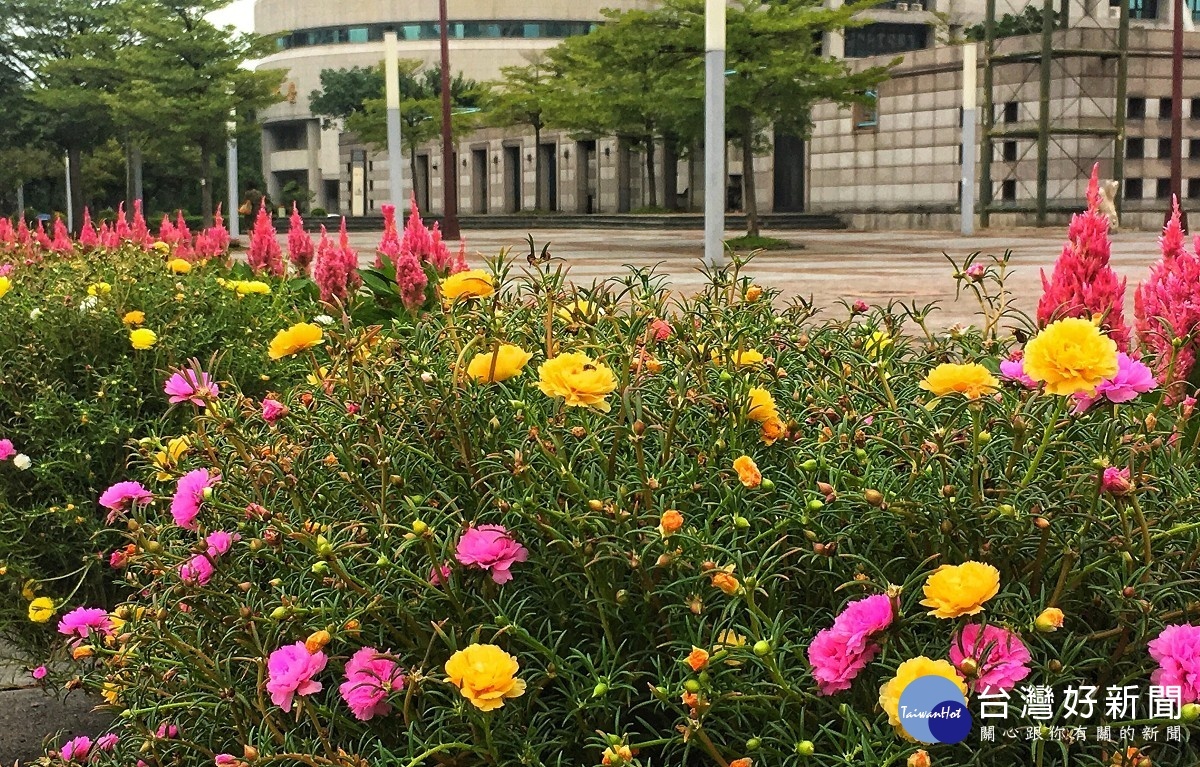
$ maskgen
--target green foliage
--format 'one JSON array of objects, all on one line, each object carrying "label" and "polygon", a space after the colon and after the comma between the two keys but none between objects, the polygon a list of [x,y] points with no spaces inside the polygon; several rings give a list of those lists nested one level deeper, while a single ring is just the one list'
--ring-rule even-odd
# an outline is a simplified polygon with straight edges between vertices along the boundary
[{"label": "green foliage", "polygon": [[[973,259],[985,272],[959,281],[980,296],[986,331],[931,332],[929,307],[887,306],[821,317],[802,301],[783,308],[739,273],[742,262],[715,273],[694,299],[671,295],[658,275],[638,269],[582,291],[566,284],[553,261],[516,276],[511,264],[494,264],[502,290],[492,299],[438,308],[412,325],[330,332],[308,360],[320,379],[284,395],[290,413],[274,426],[262,422],[257,401],[230,391],[193,425],[197,449],[176,472],[205,468],[222,474],[191,533],[174,525],[166,510],[174,483],[152,484],[159,499],[127,525],[131,559],[124,582],[134,596],[119,612],[128,620],[83,668],[87,685],[115,696],[121,744],[97,764],[208,765],[221,753],[271,764],[340,765],[392,764],[593,765],[608,747],[629,746],[635,765],[720,765],[745,756],[772,765],[902,765],[918,746],[896,735],[877,705],[879,687],[912,657],[947,658],[954,633],[968,623],[1007,626],[1029,647],[1032,685],[1147,684],[1154,665],[1145,646],[1165,625],[1194,618],[1199,597],[1196,445],[1170,441],[1189,416],[1151,396],[1073,416],[1062,399],[1008,384],[992,397],[932,396],[919,382],[947,359],[995,365],[1012,340],[996,330],[1010,315],[1001,279],[1008,262]],[[818,696],[806,649],[850,599],[893,593],[898,616],[848,692]],[[966,745],[927,746],[940,765],[1108,767],[1112,747],[1099,742],[972,738]],[[490,713],[473,708],[448,679],[443,666],[453,652],[475,642],[497,644],[517,660],[525,691]],[[922,584],[935,568],[974,559],[999,570],[999,589],[977,616],[939,620],[922,605]],[[338,695],[345,663],[364,646],[394,656],[407,682],[384,693],[393,713],[359,722]],[[565,406],[536,372],[549,353],[584,352],[616,377],[604,410]],[[529,553],[503,585],[456,561],[456,546],[468,525],[501,524]],[[329,658],[289,715],[264,690],[271,653],[307,639]],[[477,384],[462,370],[474,355],[503,340],[535,355],[522,374],[499,384]],[[178,568],[206,550],[200,536],[221,530],[240,535],[206,584],[184,583]],[[771,392],[787,432],[771,445],[749,415],[751,386]],[[1155,764],[1195,764],[1194,725],[1184,724],[1184,742],[1152,745]],[[1131,494],[1101,493],[1102,470],[1109,465],[1131,469]],[[1034,631],[1035,617],[1051,604],[1066,612],[1066,625],[1054,634]],[[731,467],[741,455],[757,461],[763,484],[741,483]],[[682,527],[669,537],[659,525],[669,509],[682,513]],[[734,353],[762,351],[764,362],[735,367]],[[712,651],[706,669],[686,661],[693,647]],[[1091,723],[1162,725],[1164,721],[1112,721],[1101,708]],[[167,721],[185,729],[181,738],[153,737]],[[452,570],[440,586],[431,573],[445,562]]]},{"label": "green foliage", "polygon": [[763,237],[743,236],[724,241],[726,247],[737,252],[750,252],[760,250],[783,250],[796,247],[791,242],[771,237]]},{"label": "green foliage", "polygon": [[[1040,34],[1042,30],[1044,17],[1043,8],[1035,3],[1026,6],[1020,14],[1006,13],[996,20],[994,34],[996,38],[1035,34]],[[966,40],[973,41],[983,41],[986,35],[984,24],[980,23],[966,28],[963,33]],[[1051,9],[1052,23],[1056,29],[1059,26],[1061,15],[1058,11]]]},{"label": "green foliage", "polygon": [[319,76],[321,88],[311,92],[309,99],[310,110],[315,115],[323,118],[323,128],[333,128],[337,121],[344,121],[352,115],[363,111],[368,100],[384,98],[385,78],[382,66],[371,67],[355,67],[340,69],[323,69]]},{"label": "green foliage", "polygon": [[[264,372],[265,344],[275,330],[290,323],[299,311],[308,316],[316,306],[306,293],[275,283],[274,294],[239,297],[216,281],[232,274],[219,264],[198,265],[187,275],[173,275],[164,268],[162,256],[129,249],[56,258],[11,273],[12,290],[0,299],[0,322],[7,330],[0,338],[0,438],[9,439],[34,461],[31,470],[15,473],[7,463],[0,467],[0,567],[7,573],[0,581],[0,632],[17,634],[26,648],[46,642],[44,630],[30,632],[20,593],[27,580],[37,581],[37,593],[60,599],[73,597],[105,604],[112,598],[111,573],[98,555],[111,547],[115,537],[104,530],[103,511],[96,504],[98,494],[126,475],[131,441],[179,434],[187,423],[187,415],[169,407],[162,388],[170,369],[194,357],[205,360],[217,378],[256,393],[288,386],[299,376],[296,366],[276,365]],[[150,350],[133,350],[123,316],[134,310],[145,313],[145,326],[158,334],[157,344]],[[89,285],[109,284],[109,292],[88,296]]]}]

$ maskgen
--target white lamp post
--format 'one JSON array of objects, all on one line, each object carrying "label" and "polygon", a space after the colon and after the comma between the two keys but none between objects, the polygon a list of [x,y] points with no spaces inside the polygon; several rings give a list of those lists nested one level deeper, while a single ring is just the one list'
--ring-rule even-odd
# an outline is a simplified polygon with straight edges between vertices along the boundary
[{"label": "white lamp post", "polygon": [[400,99],[398,60],[398,37],[394,28],[389,28],[384,32],[385,54],[385,76],[389,187],[392,204],[403,211],[403,152],[401,140]]},{"label": "white lamp post", "polygon": [[725,103],[726,18],[726,0],[706,0],[705,24],[706,28],[705,70],[706,74],[705,103],[705,263],[714,266],[725,263],[724,237],[726,176]]},{"label": "white lamp post", "polygon": [[963,66],[961,170],[962,168],[960,200],[961,222],[960,231],[965,236],[972,235],[974,230],[976,140],[977,108],[976,96],[977,56],[976,44],[971,41],[963,45]]},{"label": "white lamp post", "polygon": [[236,131],[235,112],[231,110],[231,119],[227,123],[228,138],[227,143],[227,205],[228,229],[231,239],[238,240],[240,233],[240,228],[238,164],[238,149]]}]

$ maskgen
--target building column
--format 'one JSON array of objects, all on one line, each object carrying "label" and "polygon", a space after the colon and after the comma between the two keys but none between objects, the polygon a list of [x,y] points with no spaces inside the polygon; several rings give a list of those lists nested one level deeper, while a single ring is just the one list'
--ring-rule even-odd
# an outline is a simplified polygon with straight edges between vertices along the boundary
[{"label": "building column", "polygon": [[307,186],[314,195],[311,206],[319,207],[325,209],[327,205],[324,188],[323,175],[320,166],[320,151],[321,139],[320,120],[314,119],[306,122],[307,174]]},{"label": "building column", "polygon": [[616,169],[617,191],[617,213],[629,213],[632,208],[631,200],[632,196],[631,183],[631,152],[627,139],[619,138],[617,144],[617,165]]},{"label": "building column", "polygon": [[262,170],[265,188],[262,190],[273,202],[279,198],[281,189],[280,184],[276,181],[273,170],[273,156],[276,151],[276,144],[273,132],[269,126],[263,126],[262,131]]},{"label": "building column", "polygon": [[[839,59],[845,58],[845,38],[843,30],[835,32],[828,32],[824,34],[823,47],[823,56]],[[829,0],[828,7],[831,9],[839,8],[844,5],[844,0]]]}]

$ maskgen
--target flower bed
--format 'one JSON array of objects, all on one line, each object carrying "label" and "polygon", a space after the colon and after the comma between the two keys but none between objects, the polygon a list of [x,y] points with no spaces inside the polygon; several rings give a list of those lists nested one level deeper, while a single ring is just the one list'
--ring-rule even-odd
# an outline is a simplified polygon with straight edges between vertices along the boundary
[{"label": "flower bed", "polygon": [[[208,382],[201,367],[179,372],[174,394],[194,416],[190,452],[161,476],[147,465],[105,499],[127,540],[116,556],[130,599],[111,613],[74,603],[48,605],[83,683],[122,715],[104,742],[65,741],[47,760],[129,765],[718,765],[1192,765],[1200,652],[1195,405],[1181,359],[1194,337],[1155,341],[1163,325],[1144,312],[1119,342],[1121,286],[1076,292],[1072,281],[1108,270],[1103,223],[1093,208],[1073,223],[1066,266],[1047,285],[1065,296],[1018,356],[1003,333],[1003,261],[973,258],[958,266],[959,283],[982,296],[983,330],[927,333],[925,319],[859,305],[826,318],[748,282],[735,261],[694,298],[671,296],[654,274],[636,270],[583,293],[567,284],[554,261],[518,267],[502,260],[456,276],[403,248],[393,262],[422,264],[428,285],[387,295],[380,270],[363,275],[379,316],[408,312],[386,327],[298,325],[252,339],[265,371],[303,362],[313,377],[268,399]],[[1190,258],[1168,229],[1159,276],[1176,274]],[[1145,287],[1171,305],[1166,276]]]}]

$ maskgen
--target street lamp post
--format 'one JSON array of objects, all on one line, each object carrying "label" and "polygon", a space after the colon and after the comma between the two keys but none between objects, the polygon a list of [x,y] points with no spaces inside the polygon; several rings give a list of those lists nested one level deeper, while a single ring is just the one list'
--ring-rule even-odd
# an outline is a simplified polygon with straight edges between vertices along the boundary
[{"label": "street lamp post", "polygon": [[229,222],[228,229],[230,238],[234,240],[238,239],[240,234],[240,217],[238,200],[239,196],[238,161],[238,146],[237,142],[235,112],[231,110],[230,119],[226,125],[228,134],[227,147],[227,213]]},{"label": "street lamp post", "polygon": [[705,24],[706,28],[705,67],[705,238],[704,259],[709,266],[716,266],[725,263],[724,241],[726,172],[725,109],[726,11],[726,0],[706,0]]},{"label": "street lamp post", "polygon": [[385,80],[389,186],[392,205],[403,207],[403,154],[401,130],[399,77],[398,65],[398,39],[396,30],[390,27],[384,32],[385,54]]},{"label": "street lamp post", "polygon": [[[1176,200],[1182,201],[1182,129],[1183,99],[1183,49],[1184,15],[1188,10],[1184,0],[1174,0],[1172,76],[1171,121],[1171,155],[1170,168],[1171,190]],[[1181,206],[1181,224],[1184,230],[1188,229],[1187,215]]]},{"label": "street lamp post", "polygon": [[451,122],[452,117],[449,48],[449,36],[447,16],[447,0],[439,0],[441,59],[441,78],[443,197],[443,219],[441,229],[443,237],[447,240],[460,240],[458,212],[457,168],[454,161],[453,134]]},{"label": "street lamp post", "polygon": [[961,216],[960,230],[962,235],[968,236],[974,233],[976,137],[977,107],[976,97],[977,55],[975,42],[966,42],[963,47],[962,135],[961,152],[962,164],[960,204]]}]

